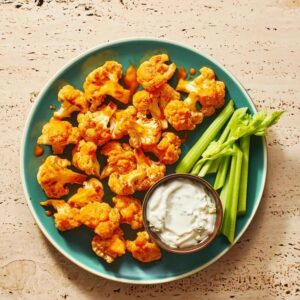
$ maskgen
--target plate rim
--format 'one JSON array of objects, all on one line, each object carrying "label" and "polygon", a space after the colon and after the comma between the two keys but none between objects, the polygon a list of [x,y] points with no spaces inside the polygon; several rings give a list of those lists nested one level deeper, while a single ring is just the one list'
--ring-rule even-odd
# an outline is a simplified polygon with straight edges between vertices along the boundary
[{"label": "plate rim", "polygon": [[266,137],[263,137],[262,141],[264,162],[262,176],[262,183],[260,191],[259,191],[256,203],[249,218],[244,227],[231,245],[225,249],[218,255],[205,264],[202,265],[188,272],[179,275],[162,278],[147,280],[139,280],[122,278],[98,272],[73,258],[65,251],[60,246],[48,233],[47,229],[39,220],[37,215],[34,210],[25,181],[24,159],[25,147],[26,138],[31,120],[36,110],[38,105],[48,89],[49,89],[57,77],[66,69],[70,67],[78,60],[96,51],[98,51],[105,47],[113,46],[118,44],[137,41],[156,42],[163,42],[175,45],[186,49],[196,53],[206,58],[211,61],[226,73],[240,88],[254,112],[257,112],[256,107],[246,90],[239,81],[229,70],[216,60],[204,52],[200,51],[193,47],[180,42],[169,39],[150,37],[128,37],[102,43],[83,52],[73,58],[66,63],[46,81],[31,108],[27,116],[21,139],[20,154],[20,175],[23,189],[27,203],[33,217],[39,228],[51,244],[62,254],[73,263],[85,270],[93,274],[112,281],[133,284],[145,285],[150,284],[157,284],[169,282],[187,277],[204,269],[215,262],[228,252],[242,236],[248,228],[252,221],[256,213],[262,198],[263,192],[265,188],[267,173],[267,152]]}]

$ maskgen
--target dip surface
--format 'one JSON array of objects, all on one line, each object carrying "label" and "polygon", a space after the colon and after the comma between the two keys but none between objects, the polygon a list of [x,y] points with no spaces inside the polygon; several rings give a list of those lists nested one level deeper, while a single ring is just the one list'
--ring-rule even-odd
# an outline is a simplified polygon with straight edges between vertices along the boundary
[{"label": "dip surface", "polygon": [[148,200],[146,217],[150,227],[160,238],[166,244],[174,248],[183,248],[195,245],[209,237],[214,229],[216,221],[216,205],[215,201],[205,187],[200,184],[188,179],[168,180],[166,183],[156,188]]}]

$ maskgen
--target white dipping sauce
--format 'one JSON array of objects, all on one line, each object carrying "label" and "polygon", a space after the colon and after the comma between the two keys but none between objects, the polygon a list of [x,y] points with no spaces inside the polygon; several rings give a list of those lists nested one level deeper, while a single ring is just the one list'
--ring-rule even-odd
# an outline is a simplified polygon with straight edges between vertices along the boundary
[{"label": "white dipping sauce", "polygon": [[146,216],[151,229],[157,234],[164,243],[174,248],[183,248],[195,245],[208,238],[214,229],[216,220],[216,203],[205,187],[200,184],[188,179],[168,180],[166,183],[156,188],[148,200]]}]

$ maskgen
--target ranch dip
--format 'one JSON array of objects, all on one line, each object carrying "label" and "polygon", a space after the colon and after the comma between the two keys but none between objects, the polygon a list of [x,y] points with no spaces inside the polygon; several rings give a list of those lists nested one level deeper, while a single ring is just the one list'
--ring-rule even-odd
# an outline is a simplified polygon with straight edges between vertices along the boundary
[{"label": "ranch dip", "polygon": [[204,186],[189,179],[178,179],[174,180],[170,180],[155,189],[148,201],[146,215],[147,220],[152,231],[156,233],[164,243],[174,248],[183,248],[195,245],[209,237],[212,233],[214,229],[216,220],[216,204],[209,192]]}]

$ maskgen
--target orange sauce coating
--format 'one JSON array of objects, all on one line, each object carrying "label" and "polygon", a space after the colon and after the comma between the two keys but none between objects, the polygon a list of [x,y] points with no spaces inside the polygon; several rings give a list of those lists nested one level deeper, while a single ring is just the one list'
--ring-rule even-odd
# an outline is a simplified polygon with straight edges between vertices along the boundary
[{"label": "orange sauce coating", "polygon": [[44,150],[40,145],[35,145],[34,150],[34,155],[37,157],[41,156],[42,154],[43,156]]},{"label": "orange sauce coating", "polygon": [[178,70],[178,76],[177,74],[178,79],[184,79],[182,80],[186,79],[187,75],[185,68],[182,66],[180,66]]},{"label": "orange sauce coating", "polygon": [[194,68],[190,68],[189,72],[191,76],[192,75],[195,75],[196,73],[196,69]]}]

